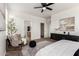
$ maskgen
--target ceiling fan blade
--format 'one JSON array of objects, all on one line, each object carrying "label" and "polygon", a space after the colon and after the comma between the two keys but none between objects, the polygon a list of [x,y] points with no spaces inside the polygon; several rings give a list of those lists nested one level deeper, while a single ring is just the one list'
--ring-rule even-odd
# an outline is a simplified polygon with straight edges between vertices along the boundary
[{"label": "ceiling fan blade", "polygon": [[36,8],[43,8],[41,7],[33,7]]},{"label": "ceiling fan blade", "polygon": [[48,3],[47,6],[49,6],[55,3]]},{"label": "ceiling fan blade", "polygon": [[44,11],[42,8],[41,13]]},{"label": "ceiling fan blade", "polygon": [[51,10],[53,10],[51,8],[47,7],[46,8],[46,9]]},{"label": "ceiling fan blade", "polygon": [[46,3],[42,3],[40,4],[44,7],[48,5]]}]

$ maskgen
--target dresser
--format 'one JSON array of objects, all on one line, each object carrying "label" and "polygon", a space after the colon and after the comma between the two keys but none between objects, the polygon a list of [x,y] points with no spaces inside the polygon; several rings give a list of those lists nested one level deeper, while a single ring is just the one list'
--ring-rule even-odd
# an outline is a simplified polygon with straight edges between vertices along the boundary
[{"label": "dresser", "polygon": [[75,41],[79,41],[79,36],[73,35],[68,35],[55,33],[51,33],[51,35],[50,39],[58,40],[62,40],[62,39]]}]

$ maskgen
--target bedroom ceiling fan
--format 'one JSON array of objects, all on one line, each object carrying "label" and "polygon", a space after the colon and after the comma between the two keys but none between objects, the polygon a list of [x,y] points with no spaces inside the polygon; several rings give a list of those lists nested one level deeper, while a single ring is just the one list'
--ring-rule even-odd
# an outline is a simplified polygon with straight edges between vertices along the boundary
[{"label": "bedroom ceiling fan", "polygon": [[42,8],[41,13],[45,10],[47,9],[51,11],[52,9],[52,8],[47,7],[51,5],[55,3],[41,3],[42,6],[36,7],[34,7],[35,9],[40,8]]}]

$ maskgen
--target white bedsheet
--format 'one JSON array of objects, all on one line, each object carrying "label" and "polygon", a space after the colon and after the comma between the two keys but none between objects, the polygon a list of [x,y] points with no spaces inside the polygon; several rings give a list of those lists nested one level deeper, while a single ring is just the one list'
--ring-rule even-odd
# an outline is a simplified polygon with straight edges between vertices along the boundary
[{"label": "white bedsheet", "polygon": [[55,43],[52,43],[52,44],[45,47],[39,50],[36,54],[36,56],[73,56],[75,52],[79,47],[79,42],[72,41],[66,40],[61,40]]}]

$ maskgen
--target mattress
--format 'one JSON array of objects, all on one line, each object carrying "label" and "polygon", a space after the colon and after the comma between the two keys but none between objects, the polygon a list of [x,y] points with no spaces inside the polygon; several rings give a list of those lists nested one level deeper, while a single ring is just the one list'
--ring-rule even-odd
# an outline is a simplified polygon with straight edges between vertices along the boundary
[{"label": "mattress", "polygon": [[55,43],[53,43],[39,50],[36,54],[36,56],[73,56],[76,51],[79,47],[79,42],[72,41],[66,40],[61,40]]}]

